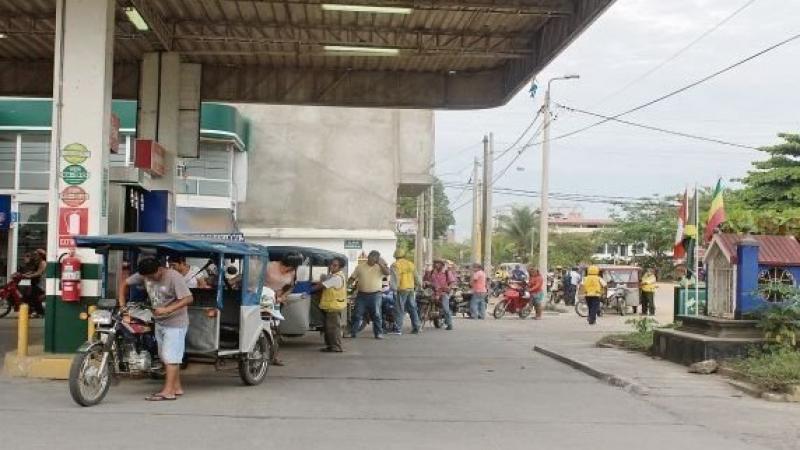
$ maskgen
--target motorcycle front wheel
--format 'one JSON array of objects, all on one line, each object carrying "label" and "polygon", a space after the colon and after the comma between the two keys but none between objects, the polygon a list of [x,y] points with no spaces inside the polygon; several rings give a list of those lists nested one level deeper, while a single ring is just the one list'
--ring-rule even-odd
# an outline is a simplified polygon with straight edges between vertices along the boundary
[{"label": "motorcycle front wheel", "polygon": [[521,319],[525,319],[529,317],[532,311],[533,307],[530,303],[529,303],[521,309],[518,313],[519,318]]},{"label": "motorcycle front wheel", "polygon": [[101,402],[107,394],[110,384],[110,377],[111,365],[106,361],[106,367],[102,367],[103,357],[105,353],[102,343],[98,343],[91,346],[87,351],[76,354],[71,364],[69,375],[69,390],[74,401],[80,405],[86,407],[95,405]]},{"label": "motorcycle front wheel", "polygon": [[620,316],[625,316],[627,312],[627,305],[625,300],[624,298],[617,301],[617,308]]},{"label": "motorcycle front wheel", "polygon": [[503,299],[496,304],[492,314],[495,319],[501,319],[505,315],[507,307],[507,303],[505,299]]},{"label": "motorcycle front wheel", "polygon": [[586,299],[580,299],[582,300],[578,300],[575,304],[575,312],[581,317],[588,317],[588,305],[585,300]]},{"label": "motorcycle front wheel", "polygon": [[242,357],[239,362],[239,371],[240,377],[245,384],[251,386],[260,384],[265,378],[267,374],[271,352],[271,348],[270,341],[266,334],[262,333],[255,345],[252,351]]}]

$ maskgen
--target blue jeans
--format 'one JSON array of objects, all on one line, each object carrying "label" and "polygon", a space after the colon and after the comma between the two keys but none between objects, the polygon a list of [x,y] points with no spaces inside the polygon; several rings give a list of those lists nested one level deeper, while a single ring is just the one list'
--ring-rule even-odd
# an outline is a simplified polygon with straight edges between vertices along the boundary
[{"label": "blue jeans", "polygon": [[487,293],[473,293],[470,302],[470,313],[472,319],[485,319]]},{"label": "blue jeans", "polygon": [[453,325],[452,314],[450,307],[450,294],[442,294],[440,300],[440,304],[443,316],[445,320],[445,323],[448,328],[452,328]]},{"label": "blue jeans", "polygon": [[415,290],[402,290],[397,292],[397,305],[396,321],[398,330],[402,332],[405,313],[407,312],[411,318],[412,328],[413,332],[419,330],[420,326],[420,322],[415,294]]},{"label": "blue jeans", "polygon": [[356,297],[355,312],[355,316],[352,321],[351,337],[356,337],[365,313],[369,313],[372,319],[373,331],[375,337],[383,334],[381,310],[382,296],[382,292],[368,293],[363,293],[359,292]]}]

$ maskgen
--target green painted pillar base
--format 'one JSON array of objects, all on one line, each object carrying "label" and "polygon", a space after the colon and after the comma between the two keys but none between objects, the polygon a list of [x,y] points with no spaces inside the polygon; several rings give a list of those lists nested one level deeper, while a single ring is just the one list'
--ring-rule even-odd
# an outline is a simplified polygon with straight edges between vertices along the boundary
[{"label": "green painted pillar base", "polygon": [[80,318],[81,314],[87,311],[87,302],[63,302],[59,296],[47,296],[46,303],[45,330],[44,351],[52,353],[73,353],[87,340],[87,321]]}]

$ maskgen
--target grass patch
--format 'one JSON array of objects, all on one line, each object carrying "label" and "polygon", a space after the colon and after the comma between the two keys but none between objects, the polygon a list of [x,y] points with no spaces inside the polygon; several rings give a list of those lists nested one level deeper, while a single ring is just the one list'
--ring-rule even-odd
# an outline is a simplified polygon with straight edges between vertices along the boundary
[{"label": "grass patch", "polygon": [[800,352],[788,349],[780,349],[770,352],[754,352],[746,358],[728,361],[726,365],[740,374],[748,381],[761,387],[773,391],[785,392],[791,385],[800,385]]},{"label": "grass patch", "polygon": [[599,344],[610,344],[620,346],[626,349],[637,351],[648,352],[653,343],[653,330],[648,330],[643,332],[637,331],[629,333],[608,335],[599,340]]}]

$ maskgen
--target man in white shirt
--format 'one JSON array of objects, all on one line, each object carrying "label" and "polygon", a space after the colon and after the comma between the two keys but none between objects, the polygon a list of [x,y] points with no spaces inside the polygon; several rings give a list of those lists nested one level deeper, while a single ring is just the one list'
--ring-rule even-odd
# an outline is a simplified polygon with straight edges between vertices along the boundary
[{"label": "man in white shirt", "polygon": [[189,264],[185,257],[181,256],[170,257],[170,267],[182,275],[188,288],[205,288],[207,287],[205,271],[195,266]]}]

